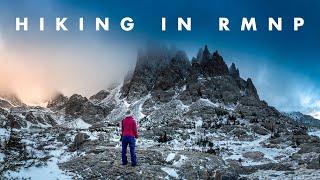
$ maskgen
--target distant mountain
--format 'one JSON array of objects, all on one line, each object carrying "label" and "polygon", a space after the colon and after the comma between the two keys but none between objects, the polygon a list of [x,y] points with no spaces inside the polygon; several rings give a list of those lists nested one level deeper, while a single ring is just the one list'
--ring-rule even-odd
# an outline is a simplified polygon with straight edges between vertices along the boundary
[{"label": "distant mountain", "polygon": [[309,115],[306,115],[300,112],[286,112],[282,113],[286,116],[287,116],[293,120],[298,123],[302,123],[301,124],[313,127],[320,127],[320,120],[313,117]]},{"label": "distant mountain", "polygon": [[18,96],[12,93],[0,93],[0,107],[3,108],[9,108],[19,106],[26,106]]}]

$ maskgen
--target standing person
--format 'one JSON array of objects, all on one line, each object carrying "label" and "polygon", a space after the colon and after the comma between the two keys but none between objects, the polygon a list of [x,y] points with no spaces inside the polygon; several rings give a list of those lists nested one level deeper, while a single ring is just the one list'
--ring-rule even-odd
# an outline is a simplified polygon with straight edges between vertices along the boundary
[{"label": "standing person", "polygon": [[131,164],[132,166],[136,166],[137,164],[137,160],[136,156],[135,151],[136,138],[138,138],[138,135],[137,124],[135,120],[132,115],[129,114],[122,120],[121,125],[121,131],[122,149],[122,165],[126,165],[128,163],[126,154],[127,152],[127,148],[128,144],[130,148]]}]

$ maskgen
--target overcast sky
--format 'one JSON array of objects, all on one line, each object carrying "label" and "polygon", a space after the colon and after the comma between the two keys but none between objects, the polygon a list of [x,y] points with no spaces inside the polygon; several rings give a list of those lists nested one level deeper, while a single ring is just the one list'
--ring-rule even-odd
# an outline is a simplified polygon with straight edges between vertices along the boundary
[{"label": "overcast sky", "polygon": [[[320,37],[320,24],[319,17],[320,1],[315,0],[303,1],[294,0],[290,1],[256,1],[252,0],[238,1],[225,0],[207,1],[149,1],[129,2],[125,3],[118,1],[111,2],[98,0],[94,1],[71,1],[53,0],[43,1],[31,0],[27,1],[9,0],[0,2],[0,84],[2,88],[12,88],[27,100],[38,99],[44,99],[50,92],[61,91],[69,95],[75,92],[88,95],[106,87],[115,80],[121,78],[129,68],[133,66],[136,59],[136,52],[146,41],[153,40],[174,45],[186,51],[190,58],[195,55],[199,48],[207,44],[212,51],[217,50],[221,53],[228,64],[235,62],[244,78],[251,77],[258,89],[260,96],[270,104],[283,111],[300,111],[320,117],[320,65],[319,61]],[[241,17],[256,17],[258,32],[240,32]],[[267,32],[267,17],[283,17],[283,32]],[[192,32],[177,32],[176,27],[176,20],[178,16],[185,17],[192,17]],[[110,32],[95,32],[94,17],[110,17]],[[15,17],[29,17],[30,25],[30,32],[15,32]],[[120,19],[128,15],[134,19],[135,25],[133,32],[123,32],[119,26]],[[71,32],[54,32],[55,17],[70,17],[66,24]],[[229,18],[231,32],[218,32],[218,18],[221,16]],[[293,32],[293,20],[295,16],[303,17],[305,21],[304,27],[298,32]],[[80,16],[85,18],[85,32],[77,32],[77,20]],[[38,22],[39,17],[45,17],[47,32],[39,32]],[[161,32],[161,17],[167,17],[167,32]]]}]

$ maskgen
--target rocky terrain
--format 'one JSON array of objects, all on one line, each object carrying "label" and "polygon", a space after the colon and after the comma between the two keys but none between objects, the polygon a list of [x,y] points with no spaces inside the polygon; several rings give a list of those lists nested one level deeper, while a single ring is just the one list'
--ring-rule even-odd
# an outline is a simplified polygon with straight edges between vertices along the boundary
[{"label": "rocky terrain", "polygon": [[[320,131],[309,124],[303,123],[286,114],[281,113],[260,99],[257,91],[251,79],[241,79],[239,70],[234,63],[229,68],[218,51],[211,53],[207,46],[199,50],[197,56],[189,60],[184,52],[160,46],[151,46],[139,52],[135,69],[127,75],[123,83],[115,87],[101,91],[89,98],[77,94],[67,97],[59,93],[49,101],[47,107],[30,107],[4,97],[0,99],[0,163],[0,179],[20,179],[24,178],[43,179],[44,174],[47,179],[306,179],[320,179],[320,172]],[[140,137],[137,142],[138,167],[120,166],[120,160],[119,123],[129,110],[138,121]]]}]

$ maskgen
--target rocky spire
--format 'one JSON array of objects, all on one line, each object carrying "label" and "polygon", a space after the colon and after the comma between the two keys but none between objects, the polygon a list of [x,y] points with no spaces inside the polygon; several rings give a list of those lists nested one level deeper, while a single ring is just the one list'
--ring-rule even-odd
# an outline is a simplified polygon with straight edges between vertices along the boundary
[{"label": "rocky spire", "polygon": [[247,91],[247,95],[252,96],[259,100],[259,97],[256,89],[253,83],[251,78],[248,78],[247,81],[246,89]]},{"label": "rocky spire", "polygon": [[229,69],[229,73],[232,77],[236,78],[240,78],[240,75],[238,67],[237,69],[234,63],[233,62]]},{"label": "rocky spire", "polygon": [[201,47],[198,51],[196,58],[197,60],[201,61],[202,59],[203,54],[203,50]]},{"label": "rocky spire", "polygon": [[202,56],[201,62],[204,63],[208,62],[210,59],[210,53],[206,44],[205,47],[203,51]]},{"label": "rocky spire", "polygon": [[225,75],[229,74],[229,70],[228,67],[224,61],[222,57],[218,52],[219,51],[215,51],[213,54],[212,58],[213,60],[213,64],[215,72],[215,75]]}]

